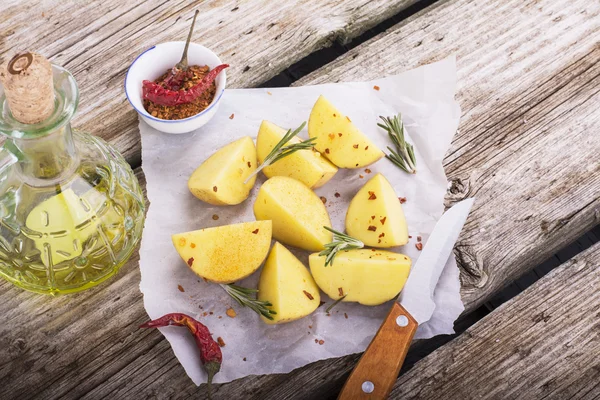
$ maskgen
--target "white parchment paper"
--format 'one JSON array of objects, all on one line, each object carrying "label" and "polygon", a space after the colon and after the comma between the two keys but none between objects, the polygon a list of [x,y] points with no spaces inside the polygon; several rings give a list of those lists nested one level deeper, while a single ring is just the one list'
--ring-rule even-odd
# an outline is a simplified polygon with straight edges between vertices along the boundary
[{"label": "white parchment paper", "polygon": [[[443,201],[447,186],[442,160],[458,127],[460,108],[454,99],[456,75],[454,57],[400,74],[369,82],[342,83],[292,88],[226,90],[216,117],[199,130],[185,135],[162,134],[141,122],[143,168],[147,183],[147,194],[150,202],[140,252],[141,288],[147,313],[153,319],[172,312],[186,313],[206,324],[215,338],[222,337],[226,345],[222,350],[224,362],[215,382],[225,382],[248,375],[284,373],[317,360],[360,352],[366,348],[390,308],[391,303],[370,307],[352,303],[340,303],[328,317],[324,310],[332,301],[323,294],[321,299],[327,303],[310,316],[288,324],[267,326],[251,310],[240,307],[217,285],[204,282],[187,267],[173,247],[170,236],[174,233],[254,220],[252,205],[265,176],[261,174],[249,198],[240,205],[224,207],[207,205],[193,197],[187,189],[187,178],[208,156],[227,143],[246,135],[255,138],[261,121],[266,119],[286,128],[295,127],[308,119],[311,108],[319,95],[323,94],[345,114],[383,150],[389,143],[384,131],[376,126],[379,115],[389,116],[402,112],[410,141],[415,145],[418,173],[409,176],[384,158],[366,169],[340,170],[330,182],[315,192],[325,198],[334,228],[343,231],[345,214],[350,200],[362,185],[377,172],[382,172],[394,186],[398,196],[408,198],[403,206],[412,238],[407,245],[393,250],[407,254],[416,262],[420,255],[415,246],[418,235],[424,244],[443,211]],[[453,333],[453,322],[463,310],[460,294],[459,271],[452,255],[435,290],[436,309],[431,320],[419,327],[416,338]],[[185,328],[169,327],[161,329],[190,378],[197,384],[207,381],[194,341]],[[257,287],[260,270],[239,284],[250,287]],[[308,266],[308,252],[293,251]],[[238,316],[232,319],[224,313],[231,306]],[[306,130],[299,135],[307,137]]]}]

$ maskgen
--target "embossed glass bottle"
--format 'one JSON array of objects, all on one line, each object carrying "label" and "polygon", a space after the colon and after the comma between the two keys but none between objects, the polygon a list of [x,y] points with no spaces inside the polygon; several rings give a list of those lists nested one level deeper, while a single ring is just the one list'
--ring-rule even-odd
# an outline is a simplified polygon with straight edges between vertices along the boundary
[{"label": "embossed glass bottle", "polygon": [[51,116],[36,124],[22,124],[12,116],[4,93],[0,88],[0,132],[7,137],[0,151],[0,276],[20,287],[35,292],[55,295],[80,291],[93,286],[116,273],[132,253],[141,236],[144,216],[144,200],[139,184],[130,167],[114,148],[99,138],[80,132],[71,130],[70,121],[78,107],[78,88],[72,75],[65,69],[52,65],[55,96],[55,108]]}]

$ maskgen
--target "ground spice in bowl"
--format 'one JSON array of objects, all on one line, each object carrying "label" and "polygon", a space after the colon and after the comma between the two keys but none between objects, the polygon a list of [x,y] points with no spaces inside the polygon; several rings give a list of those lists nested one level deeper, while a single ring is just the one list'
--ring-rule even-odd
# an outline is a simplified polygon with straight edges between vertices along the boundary
[{"label": "ground spice in bowl", "polygon": [[[213,79],[208,88],[192,101],[184,104],[168,105],[159,104],[148,99],[143,100],[144,107],[149,114],[156,118],[168,120],[177,120],[191,117],[203,111],[210,105],[214,98],[216,93],[216,86]],[[211,69],[207,66],[192,65],[185,71],[180,71],[178,75],[181,79],[176,82],[170,81],[175,84],[169,85],[169,77],[172,73],[171,68],[153,82],[166,90],[173,91],[187,90],[199,84],[206,76]]]}]

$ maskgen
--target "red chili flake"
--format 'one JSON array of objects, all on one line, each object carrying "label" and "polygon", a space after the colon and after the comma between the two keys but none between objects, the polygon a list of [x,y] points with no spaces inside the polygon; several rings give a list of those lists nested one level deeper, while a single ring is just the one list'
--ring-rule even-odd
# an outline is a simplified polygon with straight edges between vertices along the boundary
[{"label": "red chili flake", "polygon": [[303,292],[309,300],[313,300],[314,298],[311,293],[310,293],[305,290],[303,290]]},{"label": "red chili flake", "polygon": [[346,119],[350,122],[351,122],[350,118],[347,116],[346,115]]},{"label": "red chili flake", "polygon": [[376,85],[374,85],[373,88],[374,90],[379,91],[380,89],[380,87]]},{"label": "red chili flake", "polygon": [[326,148],[325,151],[326,154],[330,154],[330,152],[329,148]]},{"label": "red chili flake", "polygon": [[413,237],[411,236],[410,234],[408,237],[409,239]]},{"label": "red chili flake", "polygon": [[338,133],[338,136],[341,137],[342,137],[343,134],[342,133]]},{"label": "red chili flake", "polygon": [[416,243],[415,245],[418,250],[421,251],[423,247],[423,244],[419,242],[420,243]]},{"label": "red chili flake", "polygon": [[174,91],[165,88],[159,84],[148,80],[143,80],[142,85],[142,96],[144,100],[149,100],[157,104],[168,106],[172,106],[191,103],[205,92],[211,85],[221,71],[230,66],[226,64],[221,64],[208,72],[200,82],[191,88]]},{"label": "red chili flake", "polygon": [[178,290],[181,292],[185,292],[184,288],[180,285],[178,285]]},{"label": "red chili flake", "polygon": [[325,343],[324,340],[319,340],[318,343],[319,345],[323,345]]},{"label": "red chili flake", "polygon": [[408,200],[404,197],[400,197],[398,198],[401,204],[403,204]]},{"label": "red chili flake", "polygon": [[370,231],[374,231],[374,233],[377,229],[377,227],[371,225],[371,226],[368,227],[369,232]]},{"label": "red chili flake", "polygon": [[315,343],[318,343],[318,339],[315,339]]},{"label": "red chili flake", "polygon": [[335,138],[335,134],[333,133],[331,133],[328,135],[330,139],[334,139]]},{"label": "red chili flake", "polygon": [[363,175],[359,175],[359,178],[362,179],[365,177]]},{"label": "red chili flake", "polygon": [[320,198],[324,205],[325,203],[326,205],[327,199],[325,197],[321,196]]},{"label": "red chili flake", "polygon": [[339,296],[343,296],[344,295],[343,290],[342,286],[341,288],[340,286],[338,289]]},{"label": "red chili flake", "polygon": [[209,313],[209,315],[213,315],[214,314],[211,310]]},{"label": "red chili flake", "polygon": [[365,148],[365,150],[368,150],[369,146],[367,145]]},{"label": "red chili flake", "polygon": [[372,172],[368,167],[366,170],[365,168],[365,172],[368,174],[370,174]]},{"label": "red chili flake", "polygon": [[385,233],[382,232],[378,237],[381,238],[385,236]]},{"label": "red chili flake", "polygon": [[337,198],[341,197],[341,194],[337,192],[336,192],[334,196]]},{"label": "red chili flake", "polygon": [[234,113],[232,113],[229,117],[230,120],[234,119]]},{"label": "red chili flake", "polygon": [[190,246],[191,248],[195,248],[196,247],[195,243],[191,243]]},{"label": "red chili flake", "polygon": [[378,244],[381,243],[381,239],[378,239]]},{"label": "red chili flake", "polygon": [[215,214],[213,214],[212,219],[216,221],[217,220],[219,219],[219,216]]},{"label": "red chili flake", "polygon": [[194,263],[194,258],[192,257],[188,259],[187,262],[188,266],[192,267],[193,261]]},{"label": "red chili flake", "polygon": [[312,329],[312,325],[307,326],[310,328],[308,329]]},{"label": "red chili flake", "polygon": [[372,214],[371,219],[375,219],[375,217],[377,216],[373,215]]},{"label": "red chili flake", "polygon": [[220,347],[225,347],[226,344],[225,343],[223,339],[221,338],[223,337],[218,337],[217,339],[217,343],[218,343]]},{"label": "red chili flake", "polygon": [[360,145],[356,144],[352,146],[354,147],[353,148],[357,149],[360,147],[358,146]]},{"label": "red chili flake", "polygon": [[348,317],[347,313],[344,313],[345,320],[346,319],[348,319]]},{"label": "red chili flake", "polygon": [[218,319],[222,319],[222,316],[218,316]]},{"label": "red chili flake", "polygon": [[258,228],[253,231],[251,232],[254,234],[258,234],[259,230]]},{"label": "red chili flake", "polygon": [[367,192],[369,193],[369,198],[367,199],[372,200],[378,199],[377,198],[374,192],[372,191]]},{"label": "red chili flake", "polygon": [[422,241],[422,237],[421,236],[417,236],[417,241],[420,242]]},{"label": "red chili flake", "polygon": [[218,189],[217,186],[213,186],[213,191],[216,192],[217,192]]},{"label": "red chili flake", "polygon": [[250,161],[248,161],[247,164],[248,168],[251,168],[252,165]]}]

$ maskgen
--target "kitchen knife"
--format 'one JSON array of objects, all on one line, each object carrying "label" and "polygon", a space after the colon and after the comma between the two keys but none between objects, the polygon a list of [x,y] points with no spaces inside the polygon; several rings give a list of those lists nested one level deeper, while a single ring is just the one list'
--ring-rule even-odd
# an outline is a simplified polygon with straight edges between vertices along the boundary
[{"label": "kitchen knife", "polygon": [[413,267],[403,290],[375,336],[346,382],[339,396],[339,400],[370,399],[383,399],[388,396],[396,380],[418,325],[427,322],[431,317],[435,308],[433,294],[442,271],[451,253],[469,213],[474,199],[467,199],[458,203],[444,213],[436,225],[416,263]]}]

